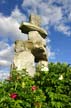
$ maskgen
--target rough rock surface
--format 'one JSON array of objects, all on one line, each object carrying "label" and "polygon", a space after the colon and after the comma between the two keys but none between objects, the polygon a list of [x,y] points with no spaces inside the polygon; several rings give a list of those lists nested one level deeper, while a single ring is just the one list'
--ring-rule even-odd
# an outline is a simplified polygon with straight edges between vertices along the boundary
[{"label": "rough rock surface", "polygon": [[32,13],[30,16],[29,21],[30,23],[36,25],[36,26],[40,26],[41,22],[41,20],[40,16],[38,16]]},{"label": "rough rock surface", "polygon": [[47,34],[47,32],[43,29],[40,27],[40,17],[36,15],[32,14],[30,17],[30,23],[27,23],[25,22],[21,24],[20,29],[23,33],[27,33],[28,35],[28,40],[24,41],[25,40],[17,40],[15,43],[15,53],[13,62],[12,69],[14,68],[18,68],[16,69],[19,70],[26,69],[30,76],[34,76],[35,72],[35,63],[37,64],[37,68],[39,66],[40,68],[43,64],[46,68],[48,66],[47,59],[46,43],[45,38]]},{"label": "rough rock surface", "polygon": [[33,77],[35,73],[34,59],[34,57],[31,53],[30,51],[26,51],[22,52],[15,54],[13,64],[14,64],[14,68],[16,68],[18,70],[26,69],[26,70],[29,74],[29,75]]},{"label": "rough rock surface", "polygon": [[38,31],[44,39],[45,37],[46,39],[47,33],[43,28],[42,30],[42,28],[32,24],[31,23],[23,22],[19,28],[22,32],[23,33],[27,34],[31,31]]},{"label": "rough rock surface", "polygon": [[[39,61],[39,62],[36,66],[36,70],[40,71],[42,69],[40,68],[47,67],[48,67],[48,62],[44,60],[43,60]],[[44,71],[45,71],[45,70],[44,69]]]},{"label": "rough rock surface", "polygon": [[35,31],[30,31],[28,35],[28,39],[32,41],[32,42],[36,44],[37,43],[35,42],[40,43],[44,46],[46,46],[46,42],[44,38],[42,38],[39,32]]},{"label": "rough rock surface", "polygon": [[15,53],[23,52],[24,51],[29,51],[27,50],[31,51],[31,50],[34,46],[33,42],[29,40],[24,41],[22,40],[19,40],[15,41],[15,49],[14,47]]}]

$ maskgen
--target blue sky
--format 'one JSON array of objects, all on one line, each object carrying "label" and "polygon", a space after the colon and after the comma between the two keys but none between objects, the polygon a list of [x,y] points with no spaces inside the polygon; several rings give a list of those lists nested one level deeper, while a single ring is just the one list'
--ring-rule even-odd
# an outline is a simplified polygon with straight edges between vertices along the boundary
[{"label": "blue sky", "polygon": [[65,62],[69,64],[71,64],[71,29],[71,0],[37,0],[0,0],[0,79],[3,76],[7,76],[9,72],[10,66],[12,62],[14,54],[14,41],[18,39],[23,39],[23,40],[27,39],[27,37],[24,33],[23,35],[19,29],[20,23],[23,21],[28,21],[30,14],[33,13],[37,14],[41,16],[42,20],[41,26],[48,32],[48,35],[46,39],[47,43],[47,48],[48,58],[49,62]]}]

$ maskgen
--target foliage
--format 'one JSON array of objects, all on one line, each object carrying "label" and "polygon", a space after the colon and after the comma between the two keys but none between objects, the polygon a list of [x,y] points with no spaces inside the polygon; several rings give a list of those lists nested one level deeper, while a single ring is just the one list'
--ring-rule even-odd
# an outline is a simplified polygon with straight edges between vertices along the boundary
[{"label": "foliage", "polygon": [[30,77],[26,71],[26,70],[19,71],[15,70],[12,71],[9,78],[1,82],[0,83],[0,108],[67,108],[71,108],[71,68],[68,64],[62,63],[64,64],[59,63],[53,64],[55,63],[50,63],[49,66],[49,72],[46,68],[40,69],[39,73],[38,70],[33,78]]}]

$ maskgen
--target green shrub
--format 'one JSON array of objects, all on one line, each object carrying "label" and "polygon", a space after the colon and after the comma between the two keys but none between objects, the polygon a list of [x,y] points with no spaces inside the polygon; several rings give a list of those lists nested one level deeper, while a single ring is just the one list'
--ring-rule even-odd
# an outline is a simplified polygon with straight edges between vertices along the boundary
[{"label": "green shrub", "polygon": [[48,72],[45,68],[39,71],[39,72],[37,71],[34,77],[35,78],[31,78],[26,71],[26,70],[19,71],[15,70],[12,71],[10,77],[7,79],[1,82],[0,83],[0,108],[71,108],[71,67],[67,64],[64,63],[64,64],[59,63],[55,64],[54,63],[50,63],[49,66],[49,70]]}]

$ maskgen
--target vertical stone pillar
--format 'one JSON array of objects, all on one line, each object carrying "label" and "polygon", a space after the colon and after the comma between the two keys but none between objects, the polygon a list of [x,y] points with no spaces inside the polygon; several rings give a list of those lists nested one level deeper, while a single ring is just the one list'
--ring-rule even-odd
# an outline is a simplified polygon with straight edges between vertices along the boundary
[{"label": "vertical stone pillar", "polygon": [[21,70],[25,69],[28,73],[29,75],[33,77],[35,73],[35,68],[34,59],[35,59],[33,54],[31,52],[32,46],[33,48],[33,43],[31,41],[27,40],[28,41],[17,40],[15,43],[15,49],[14,47],[15,51],[14,60],[13,59],[12,69],[11,70],[15,68],[19,71],[20,70]]}]

